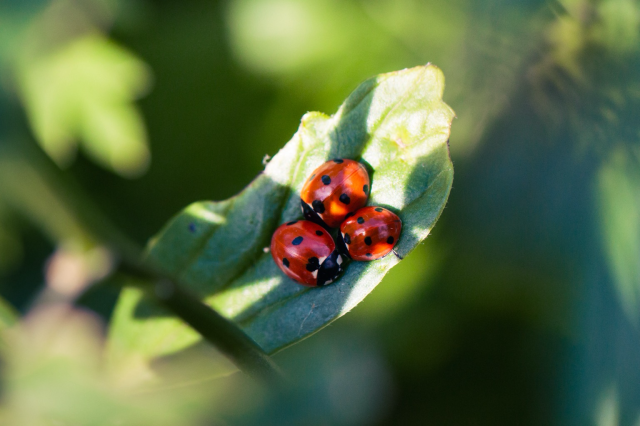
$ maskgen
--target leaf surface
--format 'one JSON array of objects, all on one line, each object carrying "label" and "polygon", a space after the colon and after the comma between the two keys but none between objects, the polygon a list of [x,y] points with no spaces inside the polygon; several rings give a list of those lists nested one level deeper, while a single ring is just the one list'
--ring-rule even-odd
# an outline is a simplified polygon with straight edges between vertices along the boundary
[{"label": "leaf surface", "polygon": [[[325,288],[308,288],[297,284],[281,273],[265,248],[269,246],[271,235],[280,223],[302,218],[298,193],[313,170],[330,158],[357,159],[370,166],[372,184],[369,205],[385,206],[398,213],[403,222],[403,231],[395,250],[404,257],[426,238],[445,206],[453,179],[453,167],[449,155],[448,140],[454,112],[443,102],[444,78],[442,72],[432,64],[377,76],[360,85],[332,117],[312,111],[304,116],[298,131],[255,180],[237,196],[221,202],[198,202],[189,206],[170,221],[150,243],[148,252],[150,259],[178,278],[208,304],[236,323],[267,352],[273,353],[315,332],[346,313],[359,303],[400,260],[392,254],[374,262],[350,262],[342,278]],[[144,359],[170,354],[189,347],[200,340],[200,336],[179,320],[150,306],[137,289],[127,289],[122,294],[114,316],[111,332],[111,355],[118,357],[133,353]]]},{"label": "leaf surface", "polygon": [[68,165],[74,158],[78,145],[97,163],[123,176],[135,177],[146,171],[150,156],[145,127],[141,115],[133,102],[148,86],[150,78],[148,69],[136,56],[101,35],[89,34],[73,40],[50,52],[43,53],[32,47],[27,46],[16,70],[22,99],[37,140],[45,152],[60,165]]}]

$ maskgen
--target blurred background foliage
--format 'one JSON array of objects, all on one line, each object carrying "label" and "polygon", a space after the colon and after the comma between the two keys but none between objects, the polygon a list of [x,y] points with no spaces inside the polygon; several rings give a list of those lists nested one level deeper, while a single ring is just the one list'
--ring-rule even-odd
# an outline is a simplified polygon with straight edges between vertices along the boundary
[{"label": "blurred background foliage", "polygon": [[[640,425],[640,3],[636,0],[222,0],[6,0],[0,3],[0,265],[2,380],[0,419],[10,425],[253,424],[384,425],[388,424],[489,425]],[[430,62],[437,64],[448,78],[445,99],[457,113],[450,142],[456,175],[449,204],[431,238],[389,274],[383,283],[351,315],[275,357],[294,380],[294,389],[278,392],[262,388],[236,373],[213,381],[210,357],[189,363],[190,375],[202,378],[184,383],[185,367],[167,367],[165,384],[143,389],[113,378],[102,357],[109,317],[118,291],[103,285],[82,293],[88,284],[108,275],[114,256],[82,226],[67,200],[71,193],[83,192],[132,239],[142,245],[176,212],[194,200],[227,198],[240,190],[262,169],[262,157],[274,154],[294,133],[303,114],[311,109],[331,113],[358,83],[372,75]]]}]

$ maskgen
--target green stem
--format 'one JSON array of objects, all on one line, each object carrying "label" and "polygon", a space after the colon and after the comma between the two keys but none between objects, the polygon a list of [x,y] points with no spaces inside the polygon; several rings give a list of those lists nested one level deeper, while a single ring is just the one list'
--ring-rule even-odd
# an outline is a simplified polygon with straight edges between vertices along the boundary
[{"label": "green stem", "polygon": [[182,319],[199,333],[208,341],[212,343],[241,370],[269,384],[277,384],[282,381],[282,373],[269,356],[248,336],[237,327],[211,308],[197,299],[194,295],[180,287],[168,277],[156,275],[154,271],[147,270],[137,264],[128,264],[123,262],[120,267],[120,271],[130,276],[141,278],[143,282],[152,283],[144,288],[149,293],[166,308]]},{"label": "green stem", "polygon": [[241,370],[269,384],[278,384],[282,379],[282,373],[269,356],[248,336],[210,307],[202,303],[190,294],[176,286],[173,282],[165,279],[156,283],[155,288],[156,297],[170,310],[201,334],[207,341],[211,342]]}]

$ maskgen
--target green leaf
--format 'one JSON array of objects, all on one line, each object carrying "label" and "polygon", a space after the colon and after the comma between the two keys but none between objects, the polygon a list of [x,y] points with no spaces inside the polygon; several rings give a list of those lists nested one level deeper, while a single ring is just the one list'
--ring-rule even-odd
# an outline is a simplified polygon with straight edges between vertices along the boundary
[{"label": "green leaf", "polygon": [[[445,77],[436,66],[427,65],[378,76],[363,83],[347,99],[334,116],[313,112],[305,115],[298,131],[252,183],[238,195],[226,201],[194,203],[176,216],[149,245],[149,258],[187,285],[220,313],[235,322],[267,352],[275,352],[315,332],[346,313],[359,303],[400,260],[392,255],[373,262],[352,262],[338,281],[325,288],[308,288],[297,284],[281,273],[266,250],[275,227],[286,221],[301,218],[299,191],[312,170],[330,158],[342,157],[363,160],[373,169],[370,205],[386,206],[400,215],[404,228],[395,250],[404,257],[425,239],[443,210],[452,184],[453,168],[449,155],[448,140],[454,112],[442,101]],[[118,359],[132,354],[140,360],[177,352],[199,341],[199,336],[181,321],[153,309],[143,301],[141,290],[127,289],[122,294],[113,319],[110,345],[112,358]]]},{"label": "green leaf", "polygon": [[21,95],[37,140],[46,153],[59,164],[64,166],[72,161],[79,143],[90,157],[99,164],[123,176],[137,176],[146,171],[150,156],[144,123],[133,102],[148,86],[150,77],[148,69],[137,57],[101,35],[91,33],[73,40],[50,52],[43,53],[27,45],[17,70]]}]

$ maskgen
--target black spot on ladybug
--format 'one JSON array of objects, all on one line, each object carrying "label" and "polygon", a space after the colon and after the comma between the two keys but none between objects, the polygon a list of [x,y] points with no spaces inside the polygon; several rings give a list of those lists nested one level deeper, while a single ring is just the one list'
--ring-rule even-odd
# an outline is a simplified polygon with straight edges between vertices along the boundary
[{"label": "black spot on ladybug", "polygon": [[344,163],[343,162],[343,160],[341,159],[333,159],[332,161],[338,164]]},{"label": "black spot on ladybug", "polygon": [[350,202],[350,198],[348,195],[343,193],[339,198],[339,201],[346,205],[348,205]]},{"label": "black spot on ladybug", "polygon": [[358,217],[357,222],[358,224],[362,224],[364,223],[364,219],[362,217]]},{"label": "black spot on ladybug", "polygon": [[366,245],[370,245],[372,244],[372,240],[371,237],[367,236],[364,240]]},{"label": "black spot on ladybug", "polygon": [[325,209],[324,205],[323,205],[322,201],[318,200],[314,200],[312,203],[313,210],[316,212],[321,214],[324,213]]},{"label": "black spot on ladybug", "polygon": [[368,185],[365,184],[363,187],[363,190],[366,195],[368,192]]},{"label": "black spot on ladybug", "polygon": [[288,226],[292,225],[294,224],[298,222],[299,221],[292,221],[285,224]]},{"label": "black spot on ladybug", "polygon": [[284,265],[288,268],[289,268],[290,264],[289,260],[287,258],[283,258],[282,261]]},{"label": "black spot on ladybug", "polygon": [[318,270],[320,266],[319,261],[320,260],[316,257],[312,257],[308,259],[308,262],[306,266],[306,269],[311,272]]},{"label": "black spot on ladybug", "polygon": [[349,213],[345,215],[345,220],[349,218],[350,217],[354,216],[355,213],[353,212],[349,212]]},{"label": "black spot on ladybug", "polygon": [[377,207],[379,208],[375,208],[375,211],[378,212],[382,212],[383,210],[384,209]]},{"label": "black spot on ladybug", "polygon": [[196,227],[195,222],[194,224],[193,222],[189,224],[188,228],[190,232],[194,233],[196,231]]},{"label": "black spot on ladybug", "polygon": [[316,233],[316,235],[321,236],[323,235],[323,232],[318,230],[314,233]]},{"label": "black spot on ladybug", "polygon": [[389,244],[393,244],[394,242],[394,238],[393,236],[389,236],[387,239],[387,243]]},{"label": "black spot on ladybug", "polygon": [[324,185],[329,185],[331,183],[331,179],[330,176],[326,175],[323,175],[321,179]]},{"label": "black spot on ladybug", "polygon": [[301,244],[303,241],[303,237],[299,236],[292,241],[292,244],[296,246]]},{"label": "black spot on ladybug", "polygon": [[345,243],[348,244],[352,243],[351,242],[350,237],[348,233],[346,233],[343,238]]},{"label": "black spot on ladybug", "polygon": [[371,253],[367,253],[366,256],[368,257],[372,257],[372,254]]}]

